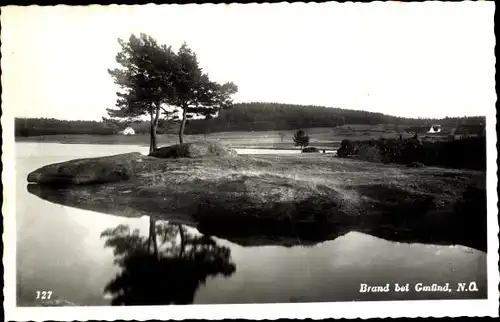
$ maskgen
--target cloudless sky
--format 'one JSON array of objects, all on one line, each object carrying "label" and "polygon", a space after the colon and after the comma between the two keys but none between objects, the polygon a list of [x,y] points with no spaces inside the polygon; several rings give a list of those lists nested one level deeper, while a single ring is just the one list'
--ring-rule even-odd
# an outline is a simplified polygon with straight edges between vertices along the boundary
[{"label": "cloudless sky", "polygon": [[57,7],[7,7],[2,9],[2,66],[3,108],[13,109],[18,117],[51,117],[63,119],[99,119],[106,114],[106,108],[114,107],[117,89],[106,69],[116,67],[115,57],[119,49],[117,38],[128,38],[131,33],[146,33],[177,50],[184,40],[197,53],[201,66],[213,80],[223,82],[232,81],[240,87],[234,98],[236,102],[256,101],[329,106],[378,112],[407,117],[436,117],[491,114],[495,107],[494,2],[481,2],[361,3],[214,5],[172,5]]}]

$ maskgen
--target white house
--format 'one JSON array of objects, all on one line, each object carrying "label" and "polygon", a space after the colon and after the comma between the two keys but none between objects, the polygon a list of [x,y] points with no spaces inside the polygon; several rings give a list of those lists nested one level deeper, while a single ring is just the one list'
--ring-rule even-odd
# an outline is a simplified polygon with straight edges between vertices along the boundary
[{"label": "white house", "polygon": [[122,131],[123,136],[124,135],[135,135],[135,131],[132,127],[128,127],[126,128]]},{"label": "white house", "polygon": [[441,131],[441,126],[439,125],[432,125],[427,133],[440,133]]}]

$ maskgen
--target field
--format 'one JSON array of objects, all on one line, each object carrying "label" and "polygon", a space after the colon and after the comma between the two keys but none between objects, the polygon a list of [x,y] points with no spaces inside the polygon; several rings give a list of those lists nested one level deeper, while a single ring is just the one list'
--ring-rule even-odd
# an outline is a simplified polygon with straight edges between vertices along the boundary
[{"label": "field", "polygon": [[[413,134],[403,133],[403,126],[387,125],[344,125],[342,126],[327,128],[315,128],[303,129],[310,138],[310,145],[322,149],[337,149],[343,139],[359,140],[385,138],[395,138],[401,135],[405,138],[411,137]],[[206,135],[185,135],[185,141],[188,142],[207,139],[212,140],[217,140],[233,148],[259,148],[292,149],[296,148],[293,143],[293,135],[296,130],[289,130],[287,131],[266,131],[244,132],[229,132],[213,133]],[[116,144],[149,145],[149,135],[134,135],[130,136],[120,135],[49,135],[45,136],[19,137],[15,138],[17,142],[51,142],[73,144]],[[178,136],[174,134],[163,134],[158,136],[159,147],[178,143]],[[437,139],[442,139],[447,137],[445,130],[444,133],[422,135]]]},{"label": "field", "polygon": [[[414,168],[337,158],[322,154],[300,155],[186,159],[170,159],[168,163],[161,159],[136,155],[125,163],[135,176],[115,183],[74,186],[63,188],[29,184],[27,190],[43,199],[56,203],[116,215],[137,217],[146,216],[194,226],[204,234],[217,236],[245,245],[279,245],[312,244],[337,238],[351,231],[358,231],[397,242],[463,245],[482,250],[486,250],[486,203],[485,172],[447,169],[434,167]],[[78,176],[84,170],[101,174],[117,167],[103,166],[101,159],[91,159],[77,166],[66,163],[65,168],[75,167]],[[60,175],[60,171],[56,168],[54,174]]]}]

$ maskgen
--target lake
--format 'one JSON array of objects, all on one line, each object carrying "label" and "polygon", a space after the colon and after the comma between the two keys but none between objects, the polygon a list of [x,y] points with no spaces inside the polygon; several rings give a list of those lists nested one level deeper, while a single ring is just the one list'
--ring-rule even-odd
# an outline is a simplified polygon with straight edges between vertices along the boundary
[{"label": "lake", "polygon": [[[239,155],[266,154],[299,154],[303,152],[299,149],[278,149],[258,148],[235,148]],[[326,150],[325,153],[336,153],[336,150]],[[319,153],[323,152],[322,151],[321,149]]]},{"label": "lake", "polygon": [[[293,247],[271,246],[245,247],[214,236],[202,236],[193,227],[179,226],[163,221],[151,221],[149,217],[129,218],[92,212],[51,203],[28,193],[26,178],[28,173],[46,164],[74,159],[137,151],[147,153],[148,147],[42,143],[16,143],[17,293],[17,306],[33,306],[41,303],[36,297],[38,291],[50,291],[52,298],[78,305],[145,304],[178,304],[300,302],[312,302],[366,300],[456,298],[486,298],[486,253],[462,246],[443,246],[392,242],[357,232],[351,232],[332,240],[325,241],[314,246],[298,245]],[[453,285],[459,282],[476,282],[479,292],[465,293],[416,292],[387,294],[383,293],[359,293],[360,284],[381,285],[388,283],[423,283],[427,285],[446,281]]]}]

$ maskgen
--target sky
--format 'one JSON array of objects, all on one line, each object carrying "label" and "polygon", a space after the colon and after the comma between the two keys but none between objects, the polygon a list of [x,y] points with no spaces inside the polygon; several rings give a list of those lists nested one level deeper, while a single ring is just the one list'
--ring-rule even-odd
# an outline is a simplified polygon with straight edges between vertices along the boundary
[{"label": "sky", "polygon": [[221,82],[232,81],[239,87],[234,102],[274,102],[335,107],[370,111],[406,117],[435,117],[495,114],[494,2],[479,2],[371,3],[273,4],[98,6],[2,7],[2,109],[12,109],[15,116],[97,120],[106,115],[106,109],[115,107],[117,87],[106,70],[117,67],[115,57],[119,50],[118,38],[126,39],[132,34],[146,33],[177,50],[184,40],[197,54],[202,68],[214,80]]}]

